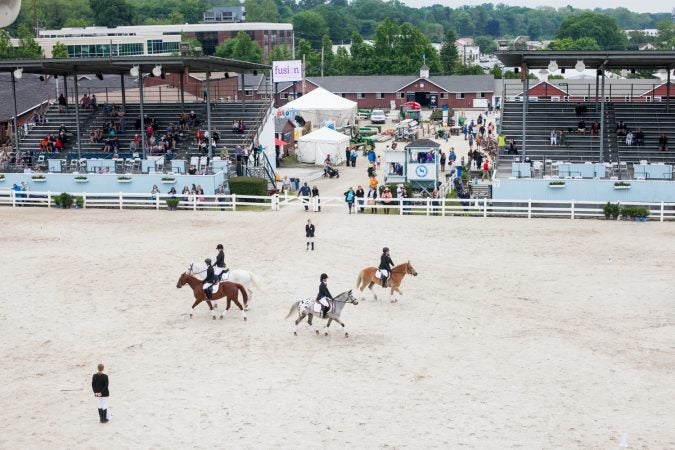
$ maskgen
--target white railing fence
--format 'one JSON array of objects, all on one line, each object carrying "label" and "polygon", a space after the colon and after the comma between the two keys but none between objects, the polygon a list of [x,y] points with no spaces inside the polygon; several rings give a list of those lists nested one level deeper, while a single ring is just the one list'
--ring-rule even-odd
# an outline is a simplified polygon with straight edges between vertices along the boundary
[{"label": "white railing fence", "polygon": [[[488,199],[448,199],[414,198],[399,199],[393,198],[388,204],[379,199],[373,204],[369,204],[367,199],[354,203],[354,211],[362,209],[368,214],[448,216],[509,217],[539,218],[544,217],[575,218],[604,218],[603,206],[605,202],[583,201]],[[83,193],[69,193],[81,199],[82,208],[137,209],[169,209],[166,201],[173,198],[178,200],[177,210],[240,211],[244,210],[265,211],[278,211],[282,208],[304,209],[315,210],[319,208],[341,208],[347,213],[347,205],[343,197],[300,197],[283,194],[269,196],[233,195],[180,195],[124,193]],[[9,190],[0,190],[0,206],[21,207],[56,207],[55,199],[60,193],[35,191],[17,192]],[[650,211],[649,220],[675,220],[675,203],[658,202],[654,203],[632,202],[622,202],[621,206],[634,206],[647,207]]]}]

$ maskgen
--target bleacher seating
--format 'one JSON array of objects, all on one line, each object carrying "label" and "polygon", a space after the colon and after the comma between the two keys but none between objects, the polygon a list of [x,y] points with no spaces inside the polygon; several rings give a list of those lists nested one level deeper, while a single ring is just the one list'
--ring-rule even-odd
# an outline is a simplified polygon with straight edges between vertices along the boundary
[{"label": "bleacher seating", "polygon": [[[670,106],[670,111],[666,112],[666,103],[614,103],[615,122],[623,121],[627,128],[634,131],[640,128],[645,133],[644,146],[634,145],[630,146],[625,143],[625,137],[618,136],[618,159],[623,162],[634,163],[644,160],[654,163],[656,162],[675,163],[675,99]],[[659,151],[658,140],[661,133],[665,133],[668,138],[669,151],[665,152]],[[614,123],[609,125],[611,131],[615,132],[616,127]]]}]

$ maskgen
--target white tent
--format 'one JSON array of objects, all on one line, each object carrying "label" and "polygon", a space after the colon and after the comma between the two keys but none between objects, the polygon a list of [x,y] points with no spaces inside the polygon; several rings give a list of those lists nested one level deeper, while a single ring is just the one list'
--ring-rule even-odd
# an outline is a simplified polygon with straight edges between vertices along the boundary
[{"label": "white tent", "polygon": [[357,112],[357,103],[334,94],[322,88],[318,87],[317,88],[302,96],[297,99],[286,104],[282,109],[285,115],[292,119],[297,115],[301,115],[305,121],[309,121],[315,126],[321,126],[323,121],[329,120],[334,121],[337,127],[342,127],[353,123]]},{"label": "white tent", "polygon": [[335,164],[341,161],[345,149],[349,144],[350,138],[346,135],[326,127],[323,127],[298,139],[298,144],[297,157],[300,162],[311,163],[322,165],[327,155],[331,155],[331,159]]}]

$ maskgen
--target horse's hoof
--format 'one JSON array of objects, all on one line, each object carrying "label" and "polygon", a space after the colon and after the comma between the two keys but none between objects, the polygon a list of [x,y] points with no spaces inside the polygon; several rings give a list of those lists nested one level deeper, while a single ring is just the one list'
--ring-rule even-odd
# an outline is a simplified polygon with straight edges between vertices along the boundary
[{"label": "horse's hoof", "polygon": [[319,330],[315,330],[316,334],[318,335],[319,334]]},{"label": "horse's hoof", "polygon": [[243,320],[246,321],[247,321],[247,317],[244,317]]},{"label": "horse's hoof", "polygon": [[219,317],[221,321],[222,319],[223,321],[224,316],[222,315]]},{"label": "horse's hoof", "polygon": [[349,336],[349,335],[346,331],[345,336],[347,339]]},{"label": "horse's hoof", "polygon": [[213,315],[212,320],[216,320],[216,317],[214,316]]},{"label": "horse's hoof", "polygon": [[294,333],[294,337],[295,336],[299,335],[297,333],[297,331],[294,331],[293,335]]},{"label": "horse's hoof", "polygon": [[326,332],[325,331],[324,336],[328,336],[328,332]]}]

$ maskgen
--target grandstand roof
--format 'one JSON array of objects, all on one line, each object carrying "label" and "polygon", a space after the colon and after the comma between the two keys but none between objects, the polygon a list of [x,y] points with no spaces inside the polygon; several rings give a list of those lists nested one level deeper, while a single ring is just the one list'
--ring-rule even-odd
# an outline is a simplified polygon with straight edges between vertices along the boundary
[{"label": "grandstand roof", "polygon": [[60,75],[69,75],[77,71],[78,73],[127,74],[132,67],[137,65],[147,67],[148,71],[158,64],[167,72],[180,72],[184,70],[195,72],[234,72],[241,73],[256,70],[263,70],[272,68],[266,65],[211,56],[195,57],[169,56],[144,56],[140,57],[86,58],[19,60],[6,60],[0,61],[0,72],[10,72],[22,67],[25,73]]},{"label": "grandstand roof", "polygon": [[573,68],[578,60],[582,60],[587,68],[599,68],[603,66],[607,69],[614,69],[671,68],[675,67],[675,51],[505,51],[496,53],[497,58],[507,67],[520,67],[523,63],[532,69],[548,67],[550,61],[555,60],[559,68]]}]

